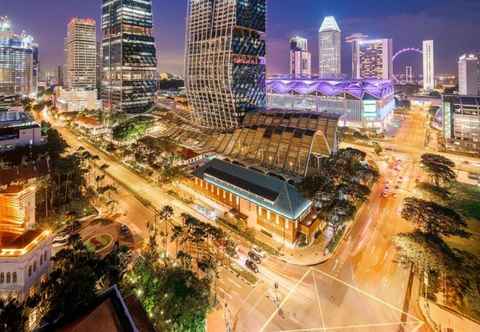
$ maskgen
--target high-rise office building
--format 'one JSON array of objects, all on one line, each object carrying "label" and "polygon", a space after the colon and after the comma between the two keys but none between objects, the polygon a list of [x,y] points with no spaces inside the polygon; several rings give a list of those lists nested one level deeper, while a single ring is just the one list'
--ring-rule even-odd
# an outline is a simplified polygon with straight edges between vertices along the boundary
[{"label": "high-rise office building", "polygon": [[319,30],[319,75],[323,78],[333,78],[341,76],[341,50],[342,42],[341,31],[334,17],[328,15],[324,20]]},{"label": "high-rise office building", "polygon": [[360,33],[355,33],[351,35],[350,35],[345,38],[346,43],[348,43],[352,45],[352,78],[356,80],[358,68],[358,58],[355,56],[359,53],[358,52],[359,41],[364,40],[368,38],[368,35],[367,35]]},{"label": "high-rise office building", "polygon": [[435,65],[434,58],[434,44],[433,40],[427,40],[423,42],[423,88],[428,91],[435,89],[435,78],[434,63]]},{"label": "high-rise office building", "polygon": [[308,50],[308,40],[301,37],[295,36],[290,39],[290,75],[293,77],[307,77],[311,76],[311,54]]},{"label": "high-rise office building", "polygon": [[92,19],[73,18],[69,21],[66,42],[66,64],[67,76],[66,81],[68,89],[85,89],[92,90],[96,88],[96,81],[97,77],[96,68],[97,57],[96,46],[96,22]]},{"label": "high-rise office building", "polygon": [[34,49],[38,55],[38,47],[33,42],[33,38],[25,33],[17,34],[12,31],[10,20],[6,17],[0,17],[0,95],[27,95],[35,91],[34,76]]},{"label": "high-rise office building", "polygon": [[32,46],[32,93],[37,93],[38,91],[38,84],[40,73],[39,49],[39,45],[37,43],[33,43]]},{"label": "high-rise office building", "polygon": [[474,54],[463,54],[459,59],[458,66],[459,64],[459,73],[458,77],[459,83],[459,95],[472,95],[476,96],[480,94],[480,68],[479,57]]},{"label": "high-rise office building", "polygon": [[62,65],[58,65],[57,68],[56,79],[58,87],[59,86],[64,86],[64,66]]},{"label": "high-rise office building", "polygon": [[265,67],[265,46],[266,0],[188,0],[186,47],[186,83],[188,99],[199,124],[208,128],[224,130],[238,127],[245,114],[258,108],[262,108],[266,106]]},{"label": "high-rise office building", "polygon": [[356,63],[354,77],[357,79],[370,79],[391,80],[393,73],[393,63],[392,56],[393,44],[391,39],[375,39],[371,40],[363,39],[355,40],[356,45],[354,47],[354,63]]},{"label": "high-rise office building", "polygon": [[152,0],[103,0],[102,10],[103,50],[102,56],[103,60],[102,99],[104,107],[110,111],[121,111],[131,113],[141,113],[153,106],[156,86],[155,75],[157,68],[156,48],[153,32]]}]

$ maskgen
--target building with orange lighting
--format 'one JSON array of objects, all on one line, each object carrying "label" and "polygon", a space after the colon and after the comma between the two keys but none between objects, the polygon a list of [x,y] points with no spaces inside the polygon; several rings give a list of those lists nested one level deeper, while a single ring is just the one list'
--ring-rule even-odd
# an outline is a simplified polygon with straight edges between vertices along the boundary
[{"label": "building with orange lighting", "polygon": [[[7,183],[0,181],[0,297],[10,297],[23,298],[32,292],[41,279],[48,272],[50,263],[52,244],[52,238],[49,230],[37,230],[35,221],[36,201],[36,178]],[[3,174],[2,179],[7,179],[7,174]]]}]

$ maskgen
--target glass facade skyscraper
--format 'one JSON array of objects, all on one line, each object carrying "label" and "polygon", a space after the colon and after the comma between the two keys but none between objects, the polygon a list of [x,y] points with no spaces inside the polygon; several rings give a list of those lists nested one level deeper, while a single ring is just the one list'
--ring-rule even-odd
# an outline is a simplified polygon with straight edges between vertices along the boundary
[{"label": "glass facade skyscraper", "polygon": [[33,92],[35,88],[34,79],[34,66],[38,66],[35,59],[39,59],[34,55],[38,54],[38,46],[33,43],[33,38],[23,33],[17,34],[11,31],[11,24],[7,17],[0,17],[0,95],[27,95]]},{"label": "glass facade skyscraper", "polygon": [[319,30],[319,76],[322,78],[335,78],[341,76],[341,45],[342,47],[341,31],[334,17],[328,15],[324,20]]},{"label": "glass facade skyscraper", "polygon": [[121,111],[131,113],[140,113],[149,109],[154,103],[154,96],[156,88],[155,76],[157,65],[155,41],[152,32],[153,27],[152,6],[152,0],[103,0],[102,13],[102,22],[103,40],[102,44],[103,52],[102,100],[105,109],[116,112]]},{"label": "glass facade skyscraper", "polygon": [[265,62],[266,0],[188,0],[186,44],[186,79],[187,95],[197,121],[203,127],[219,130],[226,130],[238,127],[246,113],[260,108],[264,108],[266,104],[266,98],[265,77],[266,73]]}]

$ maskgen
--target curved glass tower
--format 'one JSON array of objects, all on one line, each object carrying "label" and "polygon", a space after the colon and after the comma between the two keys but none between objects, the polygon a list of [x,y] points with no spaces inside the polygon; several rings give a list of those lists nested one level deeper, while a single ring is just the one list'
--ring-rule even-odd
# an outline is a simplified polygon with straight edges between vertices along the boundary
[{"label": "curved glass tower", "polygon": [[204,127],[219,130],[226,130],[238,127],[245,114],[258,108],[264,108],[266,103],[265,74],[265,46],[266,0],[189,0],[188,5],[185,62],[187,95],[195,117],[199,124]]}]

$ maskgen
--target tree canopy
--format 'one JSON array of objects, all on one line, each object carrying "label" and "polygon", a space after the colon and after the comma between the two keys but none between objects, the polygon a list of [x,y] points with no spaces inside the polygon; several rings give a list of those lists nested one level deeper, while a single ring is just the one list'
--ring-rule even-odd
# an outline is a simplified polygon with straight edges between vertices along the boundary
[{"label": "tree canopy", "polygon": [[437,186],[447,186],[453,183],[456,179],[456,173],[451,169],[455,167],[455,163],[449,159],[440,155],[430,154],[424,154],[421,158],[421,165],[427,174],[428,173],[433,182]]},{"label": "tree canopy", "polygon": [[412,197],[410,197],[405,199],[402,211],[402,217],[416,225],[423,233],[434,235],[469,237],[470,235],[466,230],[467,224],[463,217],[451,208],[445,207],[436,203]]}]

